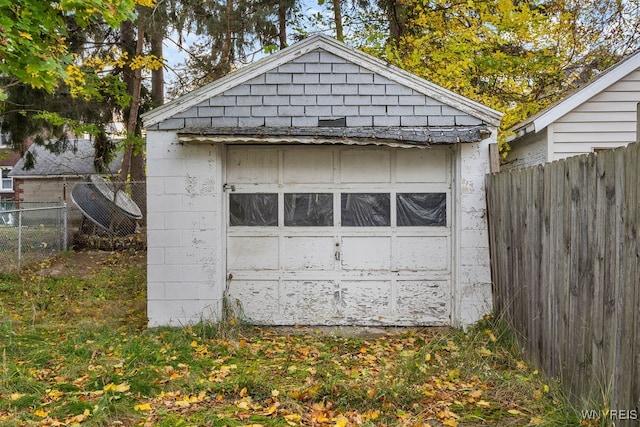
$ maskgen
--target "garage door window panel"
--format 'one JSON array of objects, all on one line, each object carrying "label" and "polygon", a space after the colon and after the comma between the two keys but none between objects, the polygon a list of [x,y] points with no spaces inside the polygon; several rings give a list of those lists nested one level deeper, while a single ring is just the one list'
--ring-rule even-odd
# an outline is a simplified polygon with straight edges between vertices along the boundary
[{"label": "garage door window panel", "polygon": [[330,193],[286,193],[284,196],[284,226],[333,226],[333,195]]},{"label": "garage door window panel", "polygon": [[446,208],[446,193],[400,193],[396,195],[397,215],[397,226],[446,226],[447,209]]},{"label": "garage door window panel", "polygon": [[341,193],[341,217],[343,226],[365,227],[370,226],[390,226],[391,219],[390,210],[390,193]]},{"label": "garage door window panel", "polygon": [[235,193],[230,195],[229,202],[230,226],[278,226],[278,195],[275,193]]}]

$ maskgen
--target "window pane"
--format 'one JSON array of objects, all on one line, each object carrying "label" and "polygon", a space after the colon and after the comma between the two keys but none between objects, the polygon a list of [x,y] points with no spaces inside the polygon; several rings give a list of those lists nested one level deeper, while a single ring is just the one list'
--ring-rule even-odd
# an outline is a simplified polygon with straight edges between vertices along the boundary
[{"label": "window pane", "polygon": [[284,194],[284,226],[333,226],[333,197],[331,193],[292,193],[290,194]]},{"label": "window pane", "polygon": [[397,196],[397,226],[446,226],[446,193],[399,193]]},{"label": "window pane", "polygon": [[230,226],[278,226],[278,199],[277,194],[241,194],[231,193],[229,200]]},{"label": "window pane", "polygon": [[12,178],[5,178],[7,179],[2,179],[2,189],[7,190],[11,190],[12,188]]},{"label": "window pane", "polygon": [[341,196],[341,204],[342,226],[390,226],[390,195],[387,193],[343,193]]}]

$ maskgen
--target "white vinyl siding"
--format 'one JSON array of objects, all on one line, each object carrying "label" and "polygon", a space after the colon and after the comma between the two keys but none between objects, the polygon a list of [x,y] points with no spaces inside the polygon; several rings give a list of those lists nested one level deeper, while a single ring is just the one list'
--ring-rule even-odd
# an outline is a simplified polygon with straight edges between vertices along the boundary
[{"label": "white vinyl siding", "polygon": [[554,156],[551,160],[555,160],[578,154],[591,153],[596,148],[613,148],[626,145],[636,140],[637,103],[640,99],[640,71],[636,70],[615,83],[554,122],[552,136]]}]

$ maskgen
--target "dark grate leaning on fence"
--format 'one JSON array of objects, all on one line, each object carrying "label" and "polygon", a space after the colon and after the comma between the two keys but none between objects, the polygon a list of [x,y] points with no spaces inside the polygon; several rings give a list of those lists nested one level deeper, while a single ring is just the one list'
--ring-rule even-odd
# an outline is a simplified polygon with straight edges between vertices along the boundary
[{"label": "dark grate leaning on fence", "polygon": [[68,210],[66,202],[26,202],[4,201],[0,203],[0,260],[2,264],[1,271],[8,271],[19,268],[26,263],[41,261],[53,257],[61,251],[66,251],[68,246]]}]

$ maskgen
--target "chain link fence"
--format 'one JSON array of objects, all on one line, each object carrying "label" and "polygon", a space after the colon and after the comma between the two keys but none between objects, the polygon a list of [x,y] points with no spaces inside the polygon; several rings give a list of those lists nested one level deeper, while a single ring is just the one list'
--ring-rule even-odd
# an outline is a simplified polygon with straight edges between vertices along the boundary
[{"label": "chain link fence", "polygon": [[0,206],[0,260],[3,272],[19,268],[26,263],[35,262],[55,256],[61,251],[68,250],[68,205],[64,202],[29,202],[1,201]]},{"label": "chain link fence", "polygon": [[51,202],[0,201],[0,271],[7,272],[15,271],[23,266],[49,259],[68,249],[78,249],[119,250],[127,249],[142,250],[146,249],[146,182],[117,183],[101,177],[91,176],[86,180],[67,186],[66,192],[69,196],[67,201]]}]

